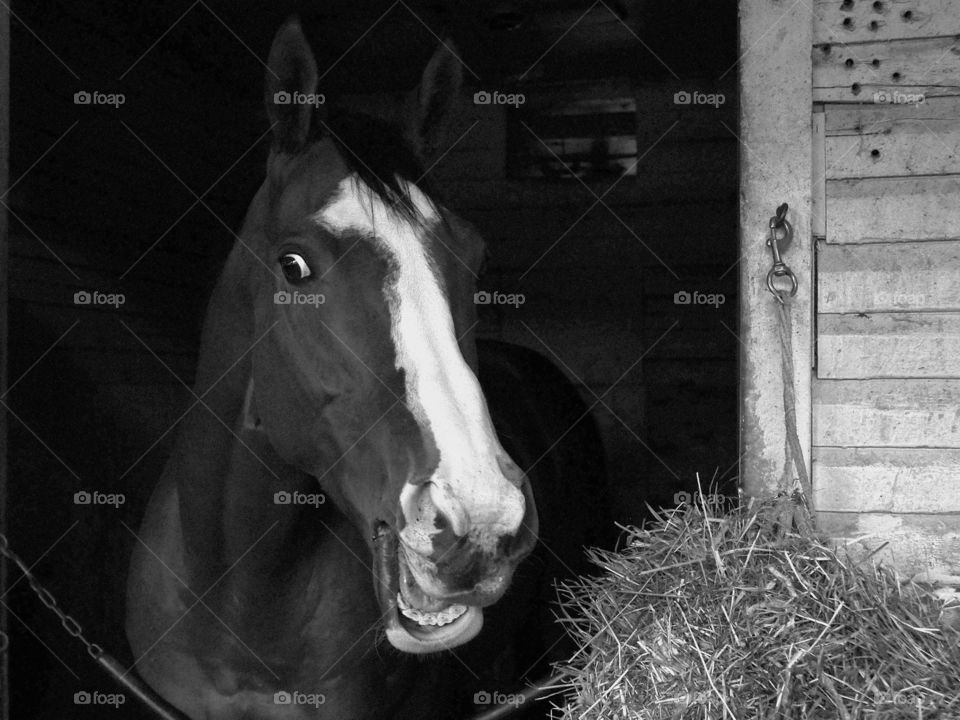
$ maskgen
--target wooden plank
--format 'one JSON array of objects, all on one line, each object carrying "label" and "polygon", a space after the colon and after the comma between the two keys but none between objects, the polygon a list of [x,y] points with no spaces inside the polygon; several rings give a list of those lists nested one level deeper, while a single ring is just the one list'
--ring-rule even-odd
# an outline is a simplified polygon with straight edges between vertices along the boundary
[{"label": "wooden plank", "polygon": [[814,506],[821,511],[907,513],[960,513],[960,450],[883,448],[835,448],[814,446]]},{"label": "wooden plank", "polygon": [[823,239],[826,235],[826,122],[825,112],[822,105],[817,105],[812,115],[811,129],[812,135],[812,181],[811,204],[811,234],[818,239]]},{"label": "wooden plank", "polygon": [[900,377],[922,378],[943,377],[960,377],[960,313],[899,313],[893,314],[850,315],[819,315],[817,326],[817,377],[830,379]]},{"label": "wooden plank", "polygon": [[960,448],[960,379],[911,379],[821,380],[813,381],[813,445],[849,447],[923,447]]},{"label": "wooden plank", "polygon": [[813,52],[813,101],[818,102],[843,102],[872,103],[875,92],[921,93],[927,98],[960,95],[960,39],[950,36],[862,43],[849,46],[843,44],[818,46]]},{"label": "wooden plank", "polygon": [[960,241],[918,243],[845,245],[821,244],[818,249],[818,274],[817,285],[818,311],[824,313],[844,313],[898,311],[959,311],[960,305]]},{"label": "wooden plank", "polygon": [[791,469],[784,473],[786,440],[784,424],[782,367],[778,347],[776,306],[762,281],[770,267],[770,253],[764,243],[770,217],[781,203],[788,202],[796,239],[786,259],[800,280],[798,294],[790,301],[793,324],[792,363],[797,372],[796,403],[798,435],[805,466],[809,468],[810,414],[810,385],[807,379],[811,365],[812,315],[810,224],[812,163],[811,110],[813,99],[811,82],[812,8],[804,2],[788,6],[767,2],[743,2],[739,4],[740,70],[740,157],[740,323],[741,441],[742,445],[741,484],[747,496],[772,496],[797,477]]},{"label": "wooden plank", "polygon": [[828,224],[827,229],[827,242],[833,244],[875,242],[881,240],[903,242],[960,238],[960,176],[950,176],[915,178],[883,178],[856,180],[827,181]]},{"label": "wooden plank", "polygon": [[921,104],[879,104],[855,106],[829,105],[826,114],[826,173],[828,179],[841,179],[951,174],[960,172],[960,98],[933,98]]},{"label": "wooden plank", "polygon": [[960,121],[960,98],[952,97],[932,97],[920,103],[869,103],[856,105],[837,103],[824,104],[824,130],[827,137],[891,134],[895,129],[894,124],[925,122],[930,128],[930,132],[936,132],[938,126],[949,132],[953,126],[945,124]]},{"label": "wooden plank", "polygon": [[960,514],[910,514],[818,512],[818,529],[841,542],[855,559],[865,557],[879,549],[872,559],[898,569],[908,577],[921,573],[943,571],[955,575],[960,558]]},{"label": "wooden plank", "polygon": [[957,11],[955,0],[881,0],[874,2],[867,0],[845,3],[835,0],[816,0],[814,7],[814,43],[852,43],[895,40],[960,34],[960,15]]}]

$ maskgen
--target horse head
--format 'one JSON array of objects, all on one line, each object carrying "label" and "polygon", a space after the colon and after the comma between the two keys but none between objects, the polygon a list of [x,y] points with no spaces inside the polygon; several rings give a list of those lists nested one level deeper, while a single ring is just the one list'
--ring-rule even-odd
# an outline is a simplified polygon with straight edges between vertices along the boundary
[{"label": "horse head", "polygon": [[499,443],[476,374],[474,290],[484,247],[480,236],[439,202],[423,170],[425,149],[435,143],[460,87],[460,62],[448,45],[442,44],[427,66],[405,128],[364,116],[321,112],[316,62],[297,20],[289,20],[278,32],[271,50],[266,77],[266,103],[273,135],[265,182],[253,201],[240,239],[253,257],[242,280],[253,307],[255,344],[243,422],[263,433],[283,461],[317,478],[323,491],[369,541],[374,585],[390,643],[402,652],[427,653],[454,647],[475,637],[483,623],[483,608],[502,598],[517,566],[536,544],[537,516],[528,480]]}]

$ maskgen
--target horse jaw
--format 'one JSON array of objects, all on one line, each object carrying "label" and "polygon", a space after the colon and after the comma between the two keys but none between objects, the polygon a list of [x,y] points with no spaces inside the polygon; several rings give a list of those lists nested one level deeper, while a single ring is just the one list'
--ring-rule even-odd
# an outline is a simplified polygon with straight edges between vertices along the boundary
[{"label": "horse jaw", "polygon": [[468,606],[466,612],[456,620],[446,625],[430,630],[428,634],[422,635],[418,632],[409,630],[403,625],[396,607],[392,608],[387,618],[386,636],[389,642],[398,650],[412,654],[428,654],[452,649],[473,639],[483,627],[483,612],[478,606]]},{"label": "horse jaw", "polygon": [[455,620],[442,626],[414,627],[414,623],[402,619],[398,605],[399,585],[398,575],[399,571],[398,539],[396,534],[384,524],[378,529],[375,539],[374,566],[374,578],[378,600],[384,615],[387,639],[395,649],[412,654],[428,654],[452,649],[473,639],[483,627],[483,613],[480,607],[468,605],[465,612]]}]

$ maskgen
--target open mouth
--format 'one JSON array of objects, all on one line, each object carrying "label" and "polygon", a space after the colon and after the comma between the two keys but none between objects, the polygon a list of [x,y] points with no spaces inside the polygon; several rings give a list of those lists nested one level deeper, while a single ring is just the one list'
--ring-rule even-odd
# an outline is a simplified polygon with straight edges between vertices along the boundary
[{"label": "open mouth", "polygon": [[396,534],[383,523],[378,529],[375,541],[375,571],[377,575],[377,595],[385,614],[387,639],[395,648],[408,653],[421,654],[447,650],[467,642],[478,634],[484,622],[481,607],[454,603],[429,595],[418,584],[405,559]]}]

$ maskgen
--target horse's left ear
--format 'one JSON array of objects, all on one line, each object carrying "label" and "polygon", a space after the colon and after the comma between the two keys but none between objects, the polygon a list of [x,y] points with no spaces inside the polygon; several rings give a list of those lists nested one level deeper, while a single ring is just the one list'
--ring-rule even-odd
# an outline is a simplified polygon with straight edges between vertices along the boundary
[{"label": "horse's left ear", "polygon": [[269,56],[265,87],[265,100],[268,117],[273,125],[273,145],[276,150],[294,153],[303,147],[309,134],[312,113],[314,105],[306,101],[306,96],[315,94],[318,81],[316,62],[297,18],[291,16],[277,32]]},{"label": "horse's left ear", "polygon": [[417,94],[413,133],[421,153],[428,156],[438,149],[445,136],[445,130],[460,92],[462,84],[462,66],[458,52],[450,39],[444,39],[440,44],[425,68]]}]

